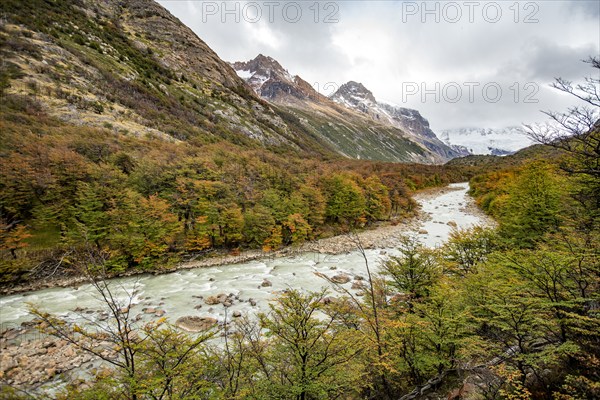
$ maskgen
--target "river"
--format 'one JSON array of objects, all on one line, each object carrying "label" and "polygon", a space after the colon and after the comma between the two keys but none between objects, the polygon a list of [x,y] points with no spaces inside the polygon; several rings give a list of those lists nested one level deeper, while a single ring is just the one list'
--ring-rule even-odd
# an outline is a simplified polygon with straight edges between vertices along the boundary
[{"label": "river", "polygon": [[[268,310],[269,301],[282,291],[289,288],[316,290],[329,286],[328,282],[314,273],[320,273],[332,277],[339,274],[348,274],[352,279],[343,286],[349,289],[356,278],[366,277],[365,263],[360,252],[352,251],[343,254],[331,255],[310,252],[289,256],[263,259],[237,264],[181,270],[163,275],[147,275],[110,280],[112,287],[122,297],[135,290],[132,312],[143,322],[163,314],[172,324],[181,316],[194,315],[214,318],[222,322],[227,314],[230,318],[234,312],[251,315]],[[106,312],[93,287],[87,283],[78,287],[58,288],[47,289],[21,294],[0,297],[0,321],[3,330],[10,327],[16,327],[32,318],[28,311],[28,304],[34,304],[42,310],[61,316],[69,321],[81,323],[87,319],[106,319]],[[474,208],[472,199],[467,195],[468,183],[450,185],[448,190],[435,194],[417,195],[416,199],[420,204],[425,218],[417,229],[408,230],[409,234],[417,235],[424,245],[432,247],[440,245],[447,239],[454,223],[461,228],[490,222]],[[376,270],[384,258],[398,253],[392,246],[365,250],[371,267]],[[209,305],[204,301],[210,296],[222,294],[231,295],[232,304],[227,308],[221,304]],[[271,286],[261,286],[266,279]]]}]

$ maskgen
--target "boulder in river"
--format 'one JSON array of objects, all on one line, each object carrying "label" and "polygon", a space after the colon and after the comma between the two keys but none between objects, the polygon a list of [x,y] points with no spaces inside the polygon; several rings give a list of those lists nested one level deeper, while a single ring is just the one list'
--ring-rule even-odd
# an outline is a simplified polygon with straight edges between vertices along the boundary
[{"label": "boulder in river", "polygon": [[457,223],[453,221],[449,221],[448,223],[447,221],[447,225],[455,228],[457,227]]},{"label": "boulder in river", "polygon": [[350,282],[351,278],[348,274],[341,273],[336,275],[331,278],[331,281],[338,284],[344,284]]},{"label": "boulder in river", "polygon": [[424,235],[428,234],[428,231],[424,229],[420,229],[418,232],[418,234],[422,234]]},{"label": "boulder in river", "polygon": [[357,290],[358,289],[363,289],[367,286],[366,285],[363,281],[354,281],[352,284],[351,289]]},{"label": "boulder in river", "polygon": [[239,311],[234,311],[232,315],[233,315],[234,318],[238,318],[242,316],[242,313]]},{"label": "boulder in river", "polygon": [[208,305],[215,305],[219,303],[219,301],[217,297],[215,296],[210,296],[205,299],[205,303]]},{"label": "boulder in river", "polygon": [[211,328],[217,324],[217,319],[210,317],[189,316],[179,317],[175,323],[176,326],[186,331],[191,332],[198,332],[207,330]]},{"label": "boulder in river", "polygon": [[270,287],[272,286],[272,282],[265,278],[261,284],[261,287]]}]

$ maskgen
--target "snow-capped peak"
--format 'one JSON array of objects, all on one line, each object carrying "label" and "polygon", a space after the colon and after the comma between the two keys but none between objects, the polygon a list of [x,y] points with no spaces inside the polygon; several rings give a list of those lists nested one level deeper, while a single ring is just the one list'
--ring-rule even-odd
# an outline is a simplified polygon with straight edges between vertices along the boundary
[{"label": "snow-capped peak", "polygon": [[440,139],[450,146],[461,146],[465,148],[472,154],[503,155],[511,154],[521,149],[529,146],[533,144],[522,128],[517,126],[511,126],[499,129],[483,128],[461,128],[445,130],[440,133]]},{"label": "snow-capped peak", "polygon": [[296,78],[293,76],[285,69],[273,58],[260,54],[252,60],[245,62],[236,62],[231,64],[238,75],[243,79],[254,89],[257,94],[262,95],[263,87],[267,81],[271,80],[274,81],[284,82],[288,84],[293,84]]}]

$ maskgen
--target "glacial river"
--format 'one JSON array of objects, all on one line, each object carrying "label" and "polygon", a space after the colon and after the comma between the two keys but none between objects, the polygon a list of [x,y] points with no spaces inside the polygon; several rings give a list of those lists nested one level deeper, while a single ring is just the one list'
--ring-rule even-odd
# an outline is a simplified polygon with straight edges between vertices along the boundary
[{"label": "glacial river", "polygon": [[[238,264],[182,270],[158,276],[148,275],[111,280],[111,287],[124,298],[126,292],[135,291],[132,313],[142,321],[149,320],[163,314],[172,324],[181,316],[194,315],[214,318],[222,322],[227,314],[229,319],[236,312],[253,315],[260,311],[267,311],[269,302],[280,292],[289,288],[300,288],[306,290],[317,290],[330,284],[314,273],[321,273],[331,277],[340,274],[347,274],[353,279],[343,286],[350,290],[355,277],[366,277],[364,260],[358,250],[345,254],[331,255],[317,253],[302,253],[298,255],[263,259]],[[0,323],[3,329],[15,327],[33,318],[28,311],[28,304],[33,304],[45,311],[59,315],[73,322],[81,322],[85,319],[104,319],[106,314],[96,292],[91,285],[82,285],[75,288],[53,288],[22,294],[0,297]],[[447,223],[453,221],[460,228],[487,223],[487,219],[478,213],[472,213],[473,208],[466,207],[474,201],[467,195],[468,183],[449,185],[453,190],[441,194],[416,197],[425,213],[430,216],[414,233],[426,246],[437,246],[447,239],[452,227]],[[366,254],[372,269],[376,271],[384,258],[398,253],[394,248],[366,249]],[[222,304],[208,305],[204,299],[221,294],[232,295],[233,303],[226,309]],[[260,286],[266,278],[273,286]]]}]

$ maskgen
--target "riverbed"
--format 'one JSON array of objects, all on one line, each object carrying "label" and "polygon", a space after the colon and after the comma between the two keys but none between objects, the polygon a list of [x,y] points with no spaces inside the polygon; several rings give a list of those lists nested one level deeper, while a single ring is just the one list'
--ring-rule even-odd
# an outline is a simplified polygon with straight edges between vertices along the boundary
[{"label": "riverbed", "polygon": [[[286,289],[316,290],[331,287],[329,283],[317,274],[322,274],[331,278],[340,276],[350,280],[342,286],[351,291],[360,292],[357,282],[366,277],[365,262],[351,236],[307,247],[310,251],[299,252],[294,255],[263,258],[246,262],[207,267],[189,268],[162,275],[147,275],[115,279],[109,283],[126,305],[128,295],[132,295],[132,314],[141,322],[164,316],[172,324],[181,316],[197,316],[214,318],[221,322],[234,315],[255,315],[269,310],[269,301]],[[414,196],[421,206],[421,218],[396,226],[388,226],[361,233],[359,237],[370,265],[375,272],[385,257],[399,253],[394,247],[402,235],[416,235],[423,244],[430,247],[439,246],[446,240],[454,227],[463,228],[479,224],[486,225],[491,222],[474,207],[473,200],[467,195],[468,183],[451,184],[444,190]],[[107,313],[94,288],[89,283],[75,287],[60,287],[1,297],[0,302],[0,322],[3,330],[17,327],[33,319],[28,310],[29,304],[34,305],[42,310],[62,317],[71,322],[82,323],[90,319],[97,321],[107,319]],[[322,249],[337,243],[340,247],[340,254],[330,254]],[[228,299],[211,305],[209,298],[223,295]]]}]

